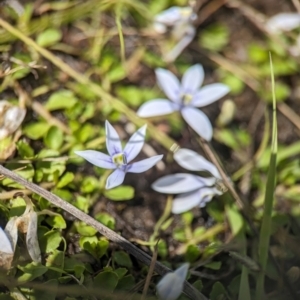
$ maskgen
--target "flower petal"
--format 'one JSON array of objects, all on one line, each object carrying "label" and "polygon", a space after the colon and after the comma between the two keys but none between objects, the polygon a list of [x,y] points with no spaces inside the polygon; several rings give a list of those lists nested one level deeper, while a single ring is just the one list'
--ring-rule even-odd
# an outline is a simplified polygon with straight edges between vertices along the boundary
[{"label": "flower petal", "polygon": [[221,179],[221,178],[220,174],[215,165],[210,162],[196,152],[189,149],[181,148],[174,154],[174,158],[177,163],[182,167],[188,170],[193,171],[207,171],[217,178]]},{"label": "flower petal", "polygon": [[181,88],[180,83],[176,76],[171,72],[165,69],[159,68],[155,70],[156,75],[158,84],[170,100],[171,100],[176,103],[180,103],[180,90]]},{"label": "flower petal", "polygon": [[206,203],[210,202],[212,198],[216,195],[220,195],[223,193],[216,188],[214,187],[206,187],[201,189],[200,188],[199,195],[200,200],[199,205],[201,207],[205,207]]},{"label": "flower petal", "polygon": [[281,13],[272,17],[268,20],[266,24],[266,28],[269,32],[274,34],[279,33],[282,31],[290,31],[298,27],[300,27],[300,14],[296,13]]},{"label": "flower petal", "polygon": [[165,99],[154,99],[145,103],[141,106],[137,112],[138,117],[148,117],[159,116],[169,114],[177,110],[179,110],[178,109],[175,104]]},{"label": "flower petal", "polygon": [[111,157],[108,155],[98,151],[90,150],[87,150],[83,151],[74,151],[74,153],[80,156],[89,162],[95,165],[95,166],[107,169],[114,169],[117,167],[116,166],[112,161]]},{"label": "flower petal", "polygon": [[204,138],[205,140],[210,141],[212,137],[213,133],[213,129],[211,124],[209,120],[205,114],[201,111],[192,107],[185,106],[181,111],[183,117],[188,124],[195,130],[197,134]]},{"label": "flower petal", "polygon": [[145,138],[147,125],[145,125],[142,127],[133,134],[127,143],[123,151],[125,153],[127,161],[127,163],[134,159],[139,153],[143,147]]},{"label": "flower petal", "polygon": [[[196,31],[193,25],[186,25],[186,30],[184,33],[183,37],[180,37],[178,43],[164,56],[164,60],[169,63],[175,61],[176,59],[182,52],[193,39],[196,33]],[[177,32],[175,27],[173,31]]]},{"label": "flower petal", "polygon": [[165,275],[163,277],[159,282],[156,287],[159,298],[165,300],[176,300],[180,295],[182,293],[183,287],[184,282],[188,271],[189,265],[190,264],[186,263],[172,273],[168,273]]},{"label": "flower petal", "polygon": [[219,83],[215,83],[217,84],[213,84],[207,85],[200,89],[194,96],[192,100],[191,105],[198,107],[201,107],[206,106],[218,100],[227,94],[230,90],[230,89],[227,85]]},{"label": "flower petal", "polygon": [[198,189],[195,191],[180,194],[174,198],[172,205],[172,213],[177,214],[179,214],[187,211],[199,205],[201,201],[201,199],[199,195],[199,189]]},{"label": "flower petal", "polygon": [[204,79],[204,71],[202,65],[198,64],[196,64],[188,69],[184,74],[182,80],[182,87],[185,93],[194,94],[199,88],[202,84]]},{"label": "flower petal", "polygon": [[126,172],[122,171],[124,170],[118,168],[107,178],[106,185],[106,189],[110,189],[120,185],[123,183],[125,176]]},{"label": "flower petal", "polygon": [[3,252],[3,253],[12,254],[14,253],[11,243],[9,239],[6,234],[0,226],[0,253]]},{"label": "flower petal", "polygon": [[165,24],[169,26],[173,26],[174,24],[182,19],[182,8],[177,6],[174,6],[170,8],[166,10],[165,10],[158,14],[154,17],[154,22],[157,22]]},{"label": "flower petal", "polygon": [[215,178],[203,178],[195,175],[183,173],[179,173],[175,174],[164,176],[155,181],[152,185],[152,189],[158,192],[162,193],[173,194],[184,193],[194,191],[205,186],[209,185],[213,185],[215,182]]},{"label": "flower petal", "polygon": [[106,146],[109,154],[112,156],[114,155],[122,152],[122,147],[121,142],[119,136],[116,131],[108,121],[106,120],[105,124],[106,130]]},{"label": "flower petal", "polygon": [[162,159],[163,155],[158,155],[151,157],[128,165],[127,170],[127,172],[134,173],[140,173],[146,171],[152,167],[159,161]]}]

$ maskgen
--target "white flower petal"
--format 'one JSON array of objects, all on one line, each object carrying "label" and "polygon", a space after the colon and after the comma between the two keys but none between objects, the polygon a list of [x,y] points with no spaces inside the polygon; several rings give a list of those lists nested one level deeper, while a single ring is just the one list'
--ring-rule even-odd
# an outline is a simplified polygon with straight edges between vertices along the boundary
[{"label": "white flower petal", "polygon": [[181,88],[180,83],[176,76],[171,72],[165,69],[163,69],[159,68],[155,70],[156,75],[158,84],[170,100],[171,100],[176,103],[180,103],[180,90]]},{"label": "white flower petal", "polygon": [[207,185],[211,185],[215,183],[215,179],[207,178],[203,178],[195,175],[183,173],[173,174],[164,176],[155,181],[152,185],[152,189],[158,192],[162,193],[173,194],[184,193],[196,190]]},{"label": "white flower petal", "polygon": [[90,150],[86,150],[82,151],[74,151],[74,153],[80,156],[89,162],[98,167],[104,168],[107,169],[114,169],[117,167],[116,166],[112,161],[111,157],[108,155],[98,151]]},{"label": "white flower petal", "polygon": [[109,154],[112,156],[114,155],[122,152],[122,147],[121,142],[119,136],[116,131],[108,121],[106,120],[105,124],[106,130],[106,146]]},{"label": "white flower petal", "polygon": [[172,213],[177,214],[179,214],[188,211],[193,208],[199,205],[201,201],[201,199],[199,195],[199,189],[198,189],[195,191],[180,194],[174,198],[172,205]]},{"label": "white flower petal", "polygon": [[181,111],[183,117],[188,124],[195,130],[197,134],[204,138],[205,140],[210,141],[212,137],[213,133],[213,129],[211,124],[207,116],[201,111],[192,107],[185,106]]},{"label": "white flower petal", "polygon": [[137,114],[140,117],[151,117],[164,115],[169,114],[177,110],[176,105],[170,101],[165,99],[154,99],[145,103],[138,109]]},{"label": "white flower petal", "polygon": [[206,203],[210,202],[212,198],[216,195],[220,195],[223,193],[216,188],[214,187],[205,187],[199,190],[199,198],[200,200],[199,205],[201,208],[206,206]]},{"label": "white flower petal", "polygon": [[120,185],[123,183],[125,176],[126,173],[121,169],[117,168],[107,179],[106,184],[106,189],[110,189]]},{"label": "white flower petal", "polygon": [[174,158],[177,163],[182,167],[188,170],[193,171],[207,171],[217,178],[221,179],[220,173],[219,172],[216,167],[216,166],[194,151],[193,151],[189,149],[181,148],[174,154]]},{"label": "white flower petal", "polygon": [[189,263],[184,263],[184,264],[175,270],[174,273],[178,276],[184,281],[186,279],[189,267]]},{"label": "white flower petal", "polygon": [[140,173],[146,171],[152,167],[159,161],[162,159],[163,155],[158,155],[130,164],[127,168],[127,172],[132,173]]},{"label": "white flower petal", "polygon": [[182,80],[182,87],[184,92],[189,94],[193,94],[199,89],[203,82],[204,78],[204,71],[202,65],[198,64],[196,64],[188,69],[184,74]]},{"label": "white flower petal", "polygon": [[163,300],[175,300],[179,297],[182,292],[183,288],[183,286],[187,273],[189,267],[189,263],[186,263],[172,273],[168,273],[165,275],[163,277],[159,282],[156,287],[159,298]]},{"label": "white flower petal", "polygon": [[138,155],[142,148],[143,147],[145,138],[147,125],[145,125],[142,127],[133,134],[127,143],[123,151],[126,157],[127,161],[127,163],[131,161]]},{"label": "white flower petal", "polygon": [[206,106],[220,99],[227,94],[230,90],[230,89],[227,85],[219,83],[217,83],[213,84],[207,85],[200,89],[194,96],[192,100],[191,105],[198,107],[201,107]]},{"label": "white flower petal", "polygon": [[290,31],[298,27],[300,27],[300,14],[296,13],[281,13],[272,17],[268,20],[266,24],[266,28],[268,32],[274,34],[279,33],[282,31]]},{"label": "white flower petal", "polygon": [[14,252],[10,241],[6,234],[0,226],[0,253],[2,252],[8,254],[13,254]]},{"label": "white flower petal", "polygon": [[174,6],[170,8],[166,10],[165,10],[158,14],[154,17],[154,22],[156,22],[164,24],[168,26],[173,26],[174,24],[182,19],[182,11],[181,13],[182,8],[177,6]]},{"label": "white flower petal", "polygon": [[[178,43],[164,56],[164,60],[169,63],[175,61],[176,59],[182,52],[190,43],[193,39],[196,33],[196,29],[192,25],[188,24],[187,26],[186,24],[186,31],[180,34],[179,32],[178,35]],[[176,32],[176,28],[174,28],[175,33]],[[183,36],[180,35],[184,34],[183,35]]]}]

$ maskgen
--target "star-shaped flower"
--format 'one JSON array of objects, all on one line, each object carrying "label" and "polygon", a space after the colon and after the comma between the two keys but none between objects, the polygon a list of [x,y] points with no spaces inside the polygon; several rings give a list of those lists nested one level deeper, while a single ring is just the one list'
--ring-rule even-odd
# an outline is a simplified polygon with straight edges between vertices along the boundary
[{"label": "star-shaped flower", "polygon": [[183,285],[188,272],[189,264],[190,263],[185,263],[180,267],[173,272],[167,273],[159,282],[156,287],[156,289],[160,299],[165,300],[176,300],[181,294],[183,289]]},{"label": "star-shaped flower", "polygon": [[101,152],[92,150],[78,151],[73,151],[78,155],[82,157],[91,163],[99,167],[107,169],[115,169],[115,171],[107,178],[106,189],[110,189],[119,185],[123,182],[126,173],[140,173],[146,171],[155,165],[159,161],[162,159],[163,155],[158,155],[136,162],[130,164],[131,161],[136,158],[143,146],[146,132],[146,124],[132,135],[124,149],[122,147],[120,139],[116,131],[107,120],[105,124],[106,128],[106,145],[109,155],[105,154]]},{"label": "star-shaped flower", "polygon": [[204,71],[201,65],[197,64],[188,69],[183,76],[181,84],[174,74],[167,70],[163,69],[156,69],[157,82],[167,96],[169,100],[165,99],[154,99],[147,102],[142,105],[137,112],[138,116],[143,117],[150,117],[163,115],[171,113],[175,111],[180,111],[186,122],[202,137],[208,141],[211,140],[213,133],[213,128],[207,116],[200,110],[196,109],[196,107],[202,107],[210,104],[218,100],[229,92],[229,87],[224,84],[218,83],[207,85],[201,88],[199,87],[202,85],[204,77]]},{"label": "star-shaped flower", "polygon": [[172,37],[176,41],[176,45],[172,49],[172,50],[164,55],[164,60],[167,62],[171,62],[175,60],[186,47],[193,39],[196,33],[195,25],[194,27],[193,22],[197,17],[197,16],[191,7],[182,7],[174,6],[170,8],[161,12],[154,17],[154,27],[155,31],[161,34],[166,33],[168,28],[171,30]]},{"label": "star-shaped flower", "polygon": [[202,156],[191,150],[181,148],[174,154],[174,158],[180,166],[192,171],[207,171],[214,177],[209,177],[205,178],[200,176],[184,173],[173,174],[165,176],[157,180],[152,184],[152,188],[156,191],[168,194],[179,194],[174,198],[172,206],[172,213],[177,214],[185,212],[196,206],[204,207],[215,195],[221,195],[224,191],[217,187],[219,181],[221,181],[221,177],[216,167]]}]

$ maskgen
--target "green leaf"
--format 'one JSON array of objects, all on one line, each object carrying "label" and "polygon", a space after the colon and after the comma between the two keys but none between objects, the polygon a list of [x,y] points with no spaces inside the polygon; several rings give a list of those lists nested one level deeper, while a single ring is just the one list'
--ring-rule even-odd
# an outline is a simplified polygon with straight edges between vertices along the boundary
[{"label": "green leaf", "polygon": [[95,289],[101,292],[102,291],[106,292],[105,293],[105,294],[113,292],[117,285],[119,280],[118,275],[113,272],[109,271],[105,271],[100,273],[94,278],[94,282],[93,284]]},{"label": "green leaf", "polygon": [[85,236],[89,237],[94,236],[97,232],[97,230],[91,226],[86,224],[87,223],[81,222],[75,222],[75,226],[77,230],[77,232],[83,236]]},{"label": "green leaf", "polygon": [[[44,234],[40,239],[39,237],[41,251],[47,253],[48,253],[52,252],[58,248],[62,240],[62,238],[60,232],[56,231],[52,230],[54,231],[49,231]],[[40,237],[40,227],[38,231]]]},{"label": "green leaf", "polygon": [[42,138],[48,131],[51,126],[51,125],[45,122],[36,122],[28,125],[23,128],[23,133],[28,137],[33,140],[36,140]]},{"label": "green leaf", "polygon": [[17,149],[19,154],[22,158],[32,158],[34,155],[34,151],[32,147],[26,142],[22,140],[19,140],[16,144]]},{"label": "green leaf", "polygon": [[60,215],[54,215],[56,216],[51,216],[46,219],[46,222],[51,226],[56,229],[65,229],[66,227],[66,223],[64,218]]},{"label": "green leaf", "polygon": [[66,109],[71,108],[76,104],[78,100],[74,95],[72,91],[67,90],[63,89],[52,94],[49,98],[46,104],[46,108],[50,111],[62,109]]},{"label": "green leaf", "polygon": [[189,245],[187,248],[185,255],[187,261],[191,263],[195,261],[196,261],[200,254],[200,252],[199,248],[195,245]]},{"label": "green leaf", "polygon": [[62,130],[55,126],[52,126],[44,138],[44,142],[47,147],[51,149],[57,150],[60,149],[63,143],[64,138],[64,134],[62,131]]},{"label": "green leaf", "polygon": [[112,200],[117,201],[124,201],[132,199],[134,196],[134,188],[130,186],[120,185],[122,186],[117,187],[113,189],[107,190],[104,191],[104,196]]},{"label": "green leaf", "polygon": [[18,282],[21,283],[28,282],[33,280],[41,276],[47,272],[48,270],[48,268],[40,264],[38,264],[33,262],[28,264],[24,267],[20,266],[17,267],[24,273],[19,277],[18,278]]},{"label": "green leaf", "polygon": [[215,51],[219,51],[223,49],[228,43],[229,37],[229,31],[227,27],[227,26],[220,24],[214,24],[209,26],[204,30],[203,30],[200,36],[199,42],[201,47],[207,48],[207,49]]},{"label": "green leaf", "polygon": [[50,280],[43,283],[42,282],[38,289],[33,289],[33,292],[35,299],[51,300],[55,300],[57,295],[58,286],[58,282],[56,279],[52,279]]},{"label": "green leaf", "polygon": [[74,178],[74,174],[70,172],[68,172],[63,175],[63,176],[59,181],[57,185],[57,188],[62,188],[69,184],[69,183],[73,182]]},{"label": "green leaf", "polygon": [[113,258],[115,262],[116,263],[120,266],[126,267],[130,269],[131,267],[132,269],[132,262],[129,256],[126,252],[122,251],[117,251],[113,254]]},{"label": "green leaf", "polygon": [[210,299],[213,300],[217,300],[221,299],[223,300],[230,299],[227,292],[225,288],[222,284],[221,282],[216,282],[213,286],[210,295]]},{"label": "green leaf", "polygon": [[43,47],[46,47],[51,46],[55,44],[61,40],[62,36],[62,34],[60,30],[52,28],[48,28],[38,35],[36,40],[37,44]]},{"label": "green leaf", "polygon": [[97,220],[104,225],[113,230],[115,229],[115,220],[112,216],[107,213],[103,213],[105,212],[101,213],[98,213],[95,217],[96,221]]},{"label": "green leaf", "polygon": [[135,285],[135,278],[130,274],[120,279],[117,285],[116,289],[122,291],[128,291],[132,289]]}]

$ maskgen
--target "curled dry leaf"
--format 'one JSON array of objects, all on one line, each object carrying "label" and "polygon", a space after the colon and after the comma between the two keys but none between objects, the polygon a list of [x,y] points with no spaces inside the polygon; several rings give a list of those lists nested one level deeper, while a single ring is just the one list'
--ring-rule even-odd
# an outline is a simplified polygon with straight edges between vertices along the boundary
[{"label": "curled dry leaf", "polygon": [[5,100],[1,100],[0,103],[0,140],[1,140],[10,135],[14,133],[19,127],[23,121],[25,117],[26,113],[26,110],[17,106],[13,106],[12,104]]}]

